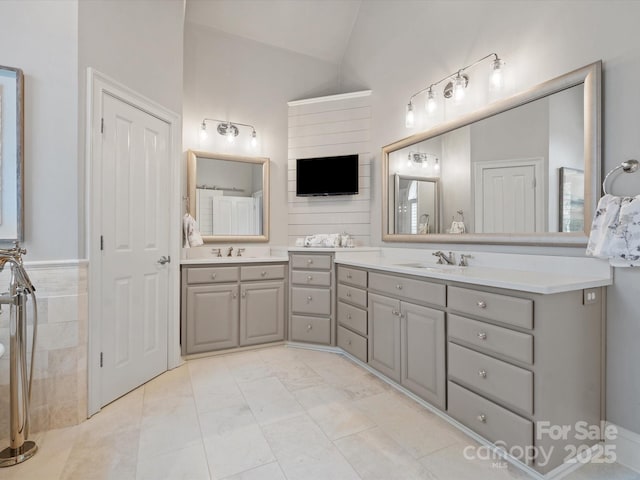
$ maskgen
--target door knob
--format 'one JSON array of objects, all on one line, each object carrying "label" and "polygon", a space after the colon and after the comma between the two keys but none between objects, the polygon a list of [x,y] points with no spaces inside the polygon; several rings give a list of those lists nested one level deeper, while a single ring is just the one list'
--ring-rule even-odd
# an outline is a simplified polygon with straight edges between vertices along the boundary
[{"label": "door knob", "polygon": [[170,262],[170,256],[163,256],[156,262],[159,264],[163,265]]}]

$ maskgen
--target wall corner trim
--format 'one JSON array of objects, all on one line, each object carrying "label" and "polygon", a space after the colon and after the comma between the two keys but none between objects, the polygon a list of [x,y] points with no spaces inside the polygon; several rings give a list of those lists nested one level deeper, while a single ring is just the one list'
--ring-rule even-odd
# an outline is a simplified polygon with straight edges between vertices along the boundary
[{"label": "wall corner trim", "polygon": [[349,99],[369,96],[372,94],[372,90],[362,90],[364,91],[359,91],[341,94],[332,95],[312,98],[298,100],[286,102],[288,106],[296,106],[333,101],[344,100]]},{"label": "wall corner trim", "polygon": [[615,439],[606,441],[607,444],[615,445],[616,462],[640,474],[640,434],[628,430],[624,428],[609,422],[607,422],[607,426],[611,425],[617,429],[617,435]]}]

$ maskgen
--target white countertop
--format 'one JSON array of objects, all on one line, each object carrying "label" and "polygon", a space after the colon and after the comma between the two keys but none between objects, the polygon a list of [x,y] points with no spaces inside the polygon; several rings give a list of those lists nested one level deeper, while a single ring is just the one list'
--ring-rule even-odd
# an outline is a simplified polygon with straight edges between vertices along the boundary
[{"label": "white countertop", "polygon": [[[335,262],[340,264],[437,279],[544,294],[549,294],[610,285],[614,282],[611,270],[606,263],[595,259],[583,258],[554,257],[535,255],[489,254],[474,254],[474,260],[485,264],[488,256],[490,261],[495,259],[497,255],[503,256],[506,262],[505,268],[488,265],[462,267],[439,265],[435,263],[435,258],[429,258],[423,252],[420,257],[375,255],[342,254],[336,256]],[[407,265],[413,263],[427,264],[427,269]],[[521,265],[512,263],[519,260]]]},{"label": "white countertop", "polygon": [[218,257],[204,258],[182,259],[181,262],[182,265],[213,265],[234,264],[257,263],[267,263],[288,262],[288,256],[276,256],[254,257],[246,257],[242,256],[240,257],[234,256],[232,257]]}]

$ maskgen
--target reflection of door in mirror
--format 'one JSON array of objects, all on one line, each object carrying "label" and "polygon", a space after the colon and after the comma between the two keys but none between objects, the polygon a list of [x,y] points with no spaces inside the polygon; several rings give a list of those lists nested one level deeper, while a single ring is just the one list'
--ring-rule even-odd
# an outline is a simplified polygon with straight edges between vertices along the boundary
[{"label": "reflection of door in mirror", "polygon": [[438,179],[434,178],[406,176],[395,174],[395,217],[396,221],[395,232],[401,234],[421,234],[436,233],[440,232],[438,218]]}]

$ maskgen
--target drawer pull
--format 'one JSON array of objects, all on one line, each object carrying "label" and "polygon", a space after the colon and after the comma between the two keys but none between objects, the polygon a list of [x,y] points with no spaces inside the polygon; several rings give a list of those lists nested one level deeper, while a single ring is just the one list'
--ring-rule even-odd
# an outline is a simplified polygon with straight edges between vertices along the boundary
[{"label": "drawer pull", "polygon": [[262,277],[266,276],[267,272],[266,271],[262,271],[261,274],[261,276],[264,276]]},{"label": "drawer pull", "polygon": [[487,339],[487,335],[486,332],[479,332],[477,335],[477,337],[481,340],[485,340]]},{"label": "drawer pull", "polygon": [[349,298],[351,298],[351,292],[349,291],[347,291],[346,296]]},{"label": "drawer pull", "polygon": [[477,416],[477,420],[482,423],[486,423],[486,416],[485,414],[481,414]]},{"label": "drawer pull", "polygon": [[307,262],[308,266],[309,265],[313,264],[313,259],[308,259]]},{"label": "drawer pull", "polygon": [[215,280],[217,275],[218,274],[215,273],[211,274],[211,279]]},{"label": "drawer pull", "polygon": [[351,314],[347,314],[347,319],[349,320],[353,319],[352,318]]},{"label": "drawer pull", "polygon": [[403,287],[402,284],[397,284],[396,287],[397,288],[395,289],[402,290]]},{"label": "drawer pull", "polygon": [[312,300],[312,296],[308,296],[307,299],[307,303],[311,302]]},{"label": "drawer pull", "polygon": [[487,373],[486,370],[482,369],[480,370],[479,370],[478,374],[481,378],[485,378],[487,377]]},{"label": "drawer pull", "polygon": [[350,347],[352,345],[352,341],[350,338],[347,342],[347,343]]},{"label": "drawer pull", "polygon": [[307,281],[309,282],[313,280],[313,277],[310,275],[307,276]]},{"label": "drawer pull", "polygon": [[392,315],[397,316],[401,316],[401,313],[399,311],[393,310],[392,311]]},{"label": "drawer pull", "polygon": [[232,295],[232,298],[235,299],[237,298],[237,293],[234,292]]},{"label": "drawer pull", "polygon": [[352,276],[351,272],[348,272],[346,276],[347,279],[351,279],[352,277]]},{"label": "drawer pull", "polygon": [[313,325],[309,324],[307,326],[307,331],[311,331],[312,330],[312,326]]},{"label": "drawer pull", "polygon": [[477,302],[477,305],[478,307],[483,309],[486,308],[487,305],[485,301],[481,300]]},{"label": "drawer pull", "polygon": [[246,291],[243,291],[241,295],[242,298],[246,298]]}]

